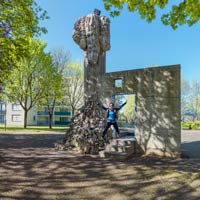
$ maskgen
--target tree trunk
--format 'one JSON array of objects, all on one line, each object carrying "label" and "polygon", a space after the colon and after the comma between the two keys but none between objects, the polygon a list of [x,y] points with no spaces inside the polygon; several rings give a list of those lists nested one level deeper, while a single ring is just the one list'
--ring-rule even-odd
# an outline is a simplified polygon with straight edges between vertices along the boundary
[{"label": "tree trunk", "polygon": [[54,110],[56,99],[54,98],[52,106],[50,106],[47,100],[48,105],[48,109],[49,119],[49,129],[52,129],[52,122]]},{"label": "tree trunk", "polygon": [[24,128],[27,128],[27,122],[28,110],[25,109],[24,112]]},{"label": "tree trunk", "polygon": [[73,117],[75,113],[75,109],[72,105],[72,117]]},{"label": "tree trunk", "polygon": [[49,115],[49,129],[52,129],[52,116],[54,115],[50,114]]}]

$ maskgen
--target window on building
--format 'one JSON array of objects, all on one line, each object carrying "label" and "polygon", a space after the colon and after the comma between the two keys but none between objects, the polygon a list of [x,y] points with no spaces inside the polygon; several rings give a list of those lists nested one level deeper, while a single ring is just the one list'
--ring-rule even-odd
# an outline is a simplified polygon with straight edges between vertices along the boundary
[{"label": "window on building", "polygon": [[0,111],[5,111],[5,104],[4,103],[0,103]]},{"label": "window on building", "polygon": [[0,115],[0,123],[4,123],[5,117],[4,115]]},{"label": "window on building", "polygon": [[67,121],[67,118],[65,117],[60,117],[60,121],[63,122]]},{"label": "window on building", "polygon": [[15,122],[21,122],[22,120],[22,116],[20,115],[12,115],[12,121]]},{"label": "window on building", "polygon": [[12,110],[15,111],[21,111],[22,109],[20,105],[21,104],[12,104]]}]

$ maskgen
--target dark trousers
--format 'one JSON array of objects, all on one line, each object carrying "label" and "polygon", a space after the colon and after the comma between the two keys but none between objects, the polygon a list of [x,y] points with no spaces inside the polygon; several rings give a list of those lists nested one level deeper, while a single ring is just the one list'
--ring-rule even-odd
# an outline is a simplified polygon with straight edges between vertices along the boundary
[{"label": "dark trousers", "polygon": [[119,134],[119,129],[117,123],[118,122],[107,122],[107,123],[103,131],[102,136],[103,137],[105,137],[107,130],[111,127],[109,126],[113,125],[117,133]]}]

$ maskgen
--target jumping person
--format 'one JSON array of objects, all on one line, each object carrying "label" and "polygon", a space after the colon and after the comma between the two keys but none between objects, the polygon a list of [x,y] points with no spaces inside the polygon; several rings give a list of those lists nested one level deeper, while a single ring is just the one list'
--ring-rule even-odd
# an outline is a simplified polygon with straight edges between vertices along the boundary
[{"label": "jumping person", "polygon": [[119,130],[117,122],[117,112],[128,102],[126,102],[124,103],[119,107],[118,108],[114,107],[114,103],[110,103],[108,108],[105,107],[99,103],[98,102],[98,107],[99,105],[102,109],[106,110],[107,114],[107,122],[102,134],[102,138],[104,141],[105,143],[106,141],[105,136],[107,132],[107,131],[112,124],[115,129],[118,137],[119,137]]}]

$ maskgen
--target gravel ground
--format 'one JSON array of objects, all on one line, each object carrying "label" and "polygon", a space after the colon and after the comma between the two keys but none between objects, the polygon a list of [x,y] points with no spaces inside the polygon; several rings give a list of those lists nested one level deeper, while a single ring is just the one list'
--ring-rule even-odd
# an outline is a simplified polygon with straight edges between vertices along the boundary
[{"label": "gravel ground", "polygon": [[[181,200],[186,199],[195,200],[199,200],[200,194],[200,160],[196,159],[169,159],[147,158],[134,158],[130,160],[122,161],[117,161],[99,158],[98,156],[82,155],[72,152],[57,151],[53,148],[56,141],[63,138],[63,133],[43,133],[18,133],[12,134],[4,133],[0,134],[0,200],[13,200],[17,199],[22,200],[56,200],[60,199],[67,200],[144,200]],[[182,135],[183,147],[188,150],[190,145],[195,145],[199,141],[198,132],[184,132]]]}]

